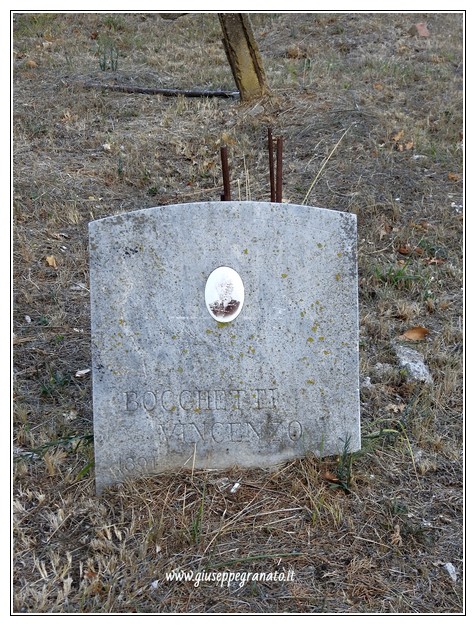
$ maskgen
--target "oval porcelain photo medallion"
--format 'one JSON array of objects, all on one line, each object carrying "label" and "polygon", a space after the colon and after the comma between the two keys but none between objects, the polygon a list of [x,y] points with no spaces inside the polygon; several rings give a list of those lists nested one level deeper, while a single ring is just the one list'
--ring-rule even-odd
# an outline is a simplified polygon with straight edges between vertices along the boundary
[{"label": "oval porcelain photo medallion", "polygon": [[239,314],[243,306],[244,298],[244,286],[241,278],[237,272],[230,267],[222,266],[214,270],[209,276],[205,288],[205,299],[209,313],[215,320],[228,323],[235,319]]}]

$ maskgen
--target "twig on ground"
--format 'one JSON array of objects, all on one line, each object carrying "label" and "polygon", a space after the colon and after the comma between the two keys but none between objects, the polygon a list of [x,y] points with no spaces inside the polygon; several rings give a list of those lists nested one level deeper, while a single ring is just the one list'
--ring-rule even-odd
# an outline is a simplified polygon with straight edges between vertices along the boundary
[{"label": "twig on ground", "polygon": [[85,89],[108,89],[106,90],[128,93],[135,93],[151,95],[160,95],[174,97],[182,96],[187,97],[210,97],[233,98],[239,98],[240,94],[238,91],[216,90],[188,90],[160,88],[149,88],[137,86],[116,84],[108,84],[91,82],[82,84]]},{"label": "twig on ground", "polygon": [[324,169],[330,159],[342,141],[345,136],[354,124],[351,124],[343,133],[338,141],[334,147],[324,161],[322,165],[308,190],[302,202],[303,205],[305,205],[313,189]]}]

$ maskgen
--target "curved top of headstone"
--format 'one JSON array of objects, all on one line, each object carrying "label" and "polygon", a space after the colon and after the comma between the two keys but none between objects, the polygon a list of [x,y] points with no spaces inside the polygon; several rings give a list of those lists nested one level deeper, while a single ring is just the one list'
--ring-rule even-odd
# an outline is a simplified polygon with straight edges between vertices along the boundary
[{"label": "curved top of headstone", "polygon": [[329,220],[340,219],[348,220],[350,222],[355,222],[356,218],[354,214],[333,209],[329,209],[305,205],[300,205],[289,203],[281,203],[246,201],[235,201],[217,201],[207,202],[185,203],[144,208],[98,219],[90,222],[89,226],[94,227],[95,225],[110,222],[120,222],[121,218],[152,214],[169,213],[178,213],[181,211],[201,211],[205,210],[220,213],[224,213],[235,210],[250,212],[257,216],[261,215],[266,216],[267,212],[278,213],[282,211],[298,213],[304,211],[319,212],[322,217]]}]

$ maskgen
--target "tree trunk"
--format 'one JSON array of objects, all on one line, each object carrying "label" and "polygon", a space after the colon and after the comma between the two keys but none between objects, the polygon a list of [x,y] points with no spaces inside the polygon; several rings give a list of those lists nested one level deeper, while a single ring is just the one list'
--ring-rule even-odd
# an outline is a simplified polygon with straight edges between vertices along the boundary
[{"label": "tree trunk", "polygon": [[241,100],[246,101],[261,97],[269,93],[260,53],[253,34],[251,23],[247,14],[241,13],[233,13],[227,14],[219,13],[218,15],[224,36],[223,41],[228,60],[230,64],[236,84],[240,92]]}]

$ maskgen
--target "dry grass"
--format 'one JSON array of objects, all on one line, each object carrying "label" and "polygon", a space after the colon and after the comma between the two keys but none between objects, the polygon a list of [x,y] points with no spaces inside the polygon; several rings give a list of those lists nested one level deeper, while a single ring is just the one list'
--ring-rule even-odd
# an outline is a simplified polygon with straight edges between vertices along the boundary
[{"label": "dry grass", "polygon": [[[170,98],[84,89],[84,80],[118,81],[145,86],[234,88],[221,43],[218,21],[213,14],[188,15],[176,21],[165,21],[153,14],[16,14],[13,28],[14,152],[14,340],[13,613],[247,613],[458,613],[463,611],[462,476],[462,27],[462,14],[261,14],[251,16],[273,95],[251,106],[228,100]],[[149,206],[219,199],[221,188],[219,145],[224,140],[229,146],[234,198],[268,200],[266,126],[285,136],[284,196],[287,201],[327,207],[357,213],[359,221],[362,452],[343,458],[297,460],[273,471],[187,472],[144,479],[94,495],[90,380],[74,374],[90,366],[87,230],[89,220]],[[411,346],[420,351],[433,375],[432,385],[409,381],[398,365],[392,345],[408,327],[422,325],[430,331],[426,339]],[[294,580],[224,584],[167,581],[164,576],[175,569],[197,572],[295,572]],[[425,40],[408,35],[411,24],[426,20],[431,36]],[[446,562],[455,565],[457,581],[446,572]]]}]

